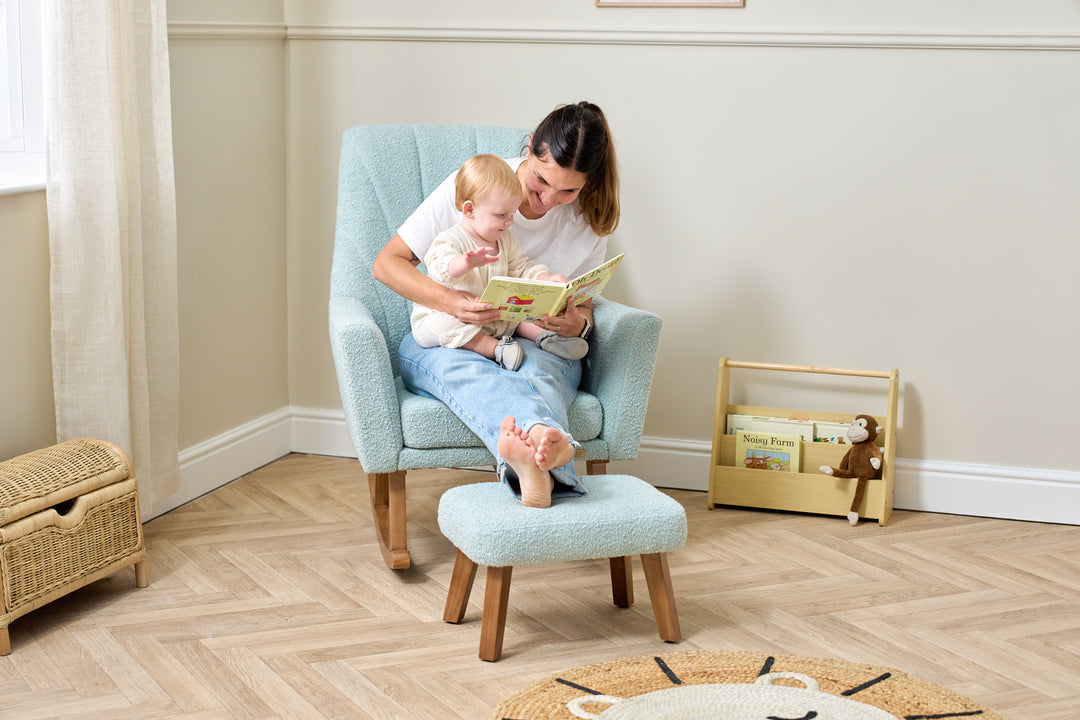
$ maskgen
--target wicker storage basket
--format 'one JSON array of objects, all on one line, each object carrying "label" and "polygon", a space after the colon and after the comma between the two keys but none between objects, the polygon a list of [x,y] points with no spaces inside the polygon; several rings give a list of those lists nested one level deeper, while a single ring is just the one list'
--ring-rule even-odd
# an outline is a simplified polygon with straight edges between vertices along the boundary
[{"label": "wicker storage basket", "polygon": [[134,563],[137,587],[146,587],[144,542],[137,495],[137,482],[126,454],[112,443],[89,439],[76,439],[17,457],[0,464],[0,584],[3,596],[0,611],[0,656],[11,652],[8,625],[15,619],[51,601]]}]

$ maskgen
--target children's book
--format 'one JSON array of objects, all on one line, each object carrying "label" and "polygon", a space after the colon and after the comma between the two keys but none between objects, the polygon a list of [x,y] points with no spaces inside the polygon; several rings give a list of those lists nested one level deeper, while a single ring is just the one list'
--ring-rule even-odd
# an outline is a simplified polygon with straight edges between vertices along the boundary
[{"label": "children's book", "polygon": [[547,315],[559,315],[570,299],[579,305],[600,292],[606,285],[624,255],[620,254],[601,265],[564,284],[554,282],[499,276],[491,278],[479,301],[489,303],[500,311],[500,319],[520,322],[537,320]]},{"label": "children's book", "polygon": [[741,430],[748,430],[763,433],[799,435],[804,440],[809,442],[814,440],[814,422],[809,420],[736,414],[727,414],[727,421],[726,434],[734,435]]},{"label": "children's book", "polygon": [[753,432],[783,435],[797,435],[807,442],[812,442],[814,438],[814,421],[784,418],[761,418],[755,417],[750,428]]},{"label": "children's book", "polygon": [[735,460],[736,467],[787,472],[800,472],[800,463],[802,437],[797,435],[783,435],[741,430],[736,433]]},{"label": "children's book", "polygon": [[846,437],[850,424],[826,422],[819,421],[814,423],[814,441],[838,444],[849,444],[850,440]]}]

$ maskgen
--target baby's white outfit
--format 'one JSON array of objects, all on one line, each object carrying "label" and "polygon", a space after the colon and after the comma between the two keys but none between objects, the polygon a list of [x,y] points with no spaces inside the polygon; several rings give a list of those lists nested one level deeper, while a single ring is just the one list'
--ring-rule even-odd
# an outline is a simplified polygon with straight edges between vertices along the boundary
[{"label": "baby's white outfit", "polygon": [[[459,279],[451,277],[448,270],[450,261],[466,252],[486,247],[478,242],[459,224],[436,235],[423,260],[429,276],[444,286],[465,291],[477,297],[481,295],[491,277],[502,276],[536,279],[539,274],[548,272],[547,266],[534,262],[525,255],[511,229],[504,232],[499,243],[499,255],[495,262],[472,269]],[[451,315],[415,303],[411,316],[412,333],[417,343],[424,348],[439,346],[457,348],[462,346],[480,331],[497,338],[513,333],[519,323],[512,321],[498,321],[480,326],[463,322]]]}]

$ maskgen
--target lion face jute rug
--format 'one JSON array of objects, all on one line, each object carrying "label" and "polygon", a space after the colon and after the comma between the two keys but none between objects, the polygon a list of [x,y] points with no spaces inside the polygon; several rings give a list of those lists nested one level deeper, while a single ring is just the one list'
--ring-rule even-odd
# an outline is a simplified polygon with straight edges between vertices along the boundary
[{"label": "lion face jute rug", "polygon": [[965,696],[896,670],[834,660],[743,652],[699,651],[635,657],[594,664],[566,670],[530,686],[500,704],[491,720],[573,720],[580,718],[599,720],[689,720],[719,718],[726,720],[942,720],[962,717],[977,720],[1004,720],[1000,715]]}]

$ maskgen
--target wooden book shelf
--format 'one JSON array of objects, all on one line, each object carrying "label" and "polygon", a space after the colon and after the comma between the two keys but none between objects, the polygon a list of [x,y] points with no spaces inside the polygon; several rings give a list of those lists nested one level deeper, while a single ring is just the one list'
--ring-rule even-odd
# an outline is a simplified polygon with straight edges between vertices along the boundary
[{"label": "wooden book shelf", "polygon": [[881,478],[868,481],[859,511],[859,517],[877,519],[880,525],[885,525],[892,511],[893,503],[897,411],[899,387],[898,370],[872,371],[742,362],[722,358],[719,367],[708,493],[708,508],[712,509],[717,505],[733,505],[841,516],[847,515],[857,480],[839,478],[821,473],[817,468],[821,465],[837,466],[850,446],[821,442],[801,442],[801,472],[774,472],[735,466],[735,436],[726,434],[728,414],[780,417],[849,424],[860,411],[845,414],[733,404],[729,403],[731,368],[880,378],[889,380],[886,416],[874,416],[883,429],[875,441],[882,448],[883,460]]}]

